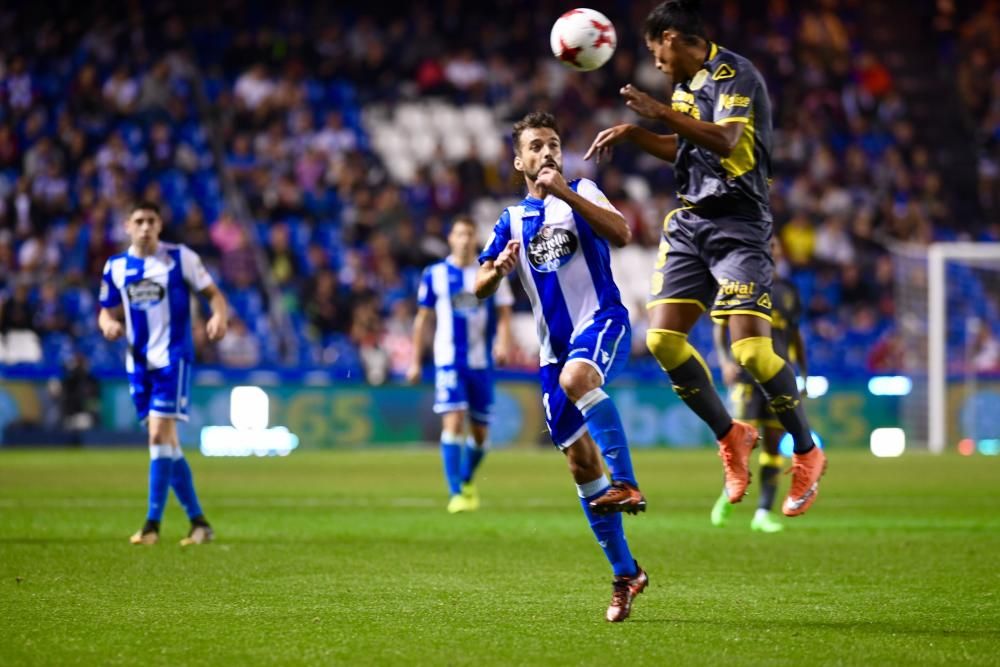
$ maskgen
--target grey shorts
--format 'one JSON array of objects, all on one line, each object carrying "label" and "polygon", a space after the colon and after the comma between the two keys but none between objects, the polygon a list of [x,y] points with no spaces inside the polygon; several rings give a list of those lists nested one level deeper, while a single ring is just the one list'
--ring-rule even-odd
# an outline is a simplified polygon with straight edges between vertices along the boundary
[{"label": "grey shorts", "polygon": [[707,219],[699,217],[688,206],[671,212],[666,216],[657,260],[652,277],[648,308],[667,303],[695,303],[718,321],[735,314],[754,315],[771,321],[771,286],[774,266],[769,247],[772,230],[771,222],[721,218]]}]

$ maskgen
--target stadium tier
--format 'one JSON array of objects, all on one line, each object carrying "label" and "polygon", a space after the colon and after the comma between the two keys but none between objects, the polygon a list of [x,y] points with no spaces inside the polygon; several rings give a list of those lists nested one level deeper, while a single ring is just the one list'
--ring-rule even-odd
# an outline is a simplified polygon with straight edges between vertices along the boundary
[{"label": "stadium tier", "polygon": [[[519,198],[506,127],[526,110],[544,106],[566,120],[566,173],[597,178],[633,227],[634,245],[615,260],[631,298],[632,324],[642,329],[644,293],[663,215],[675,206],[672,170],[624,150],[599,167],[580,158],[599,127],[625,117],[615,99],[621,81],[662,88],[635,27],[640,20],[620,21],[617,56],[606,67],[582,77],[548,57],[545,33],[554,3],[535,4],[502,30],[488,8],[462,4],[461,19],[437,16],[428,6],[397,4],[393,19],[306,2],[292,9],[237,3],[215,13],[163,2],[152,12],[116,14],[58,4],[46,22],[29,3],[14,3],[4,12],[0,91],[0,277],[4,361],[51,372],[82,351],[99,374],[120,372],[123,343],[106,343],[96,331],[95,297],[101,265],[125,241],[121,221],[129,202],[140,197],[163,205],[167,240],[184,242],[201,254],[234,306],[232,334],[223,345],[195,341],[201,367],[328,370],[339,377],[399,378],[408,359],[414,299],[421,268],[448,252],[443,236],[454,215],[469,211],[486,237],[499,209]],[[899,372],[891,248],[898,243],[925,245],[936,240],[997,240],[997,92],[984,84],[996,70],[996,16],[988,12],[929,16],[920,35],[872,29],[873,22],[901,2],[874,9],[850,2],[794,3],[774,1],[758,16],[749,3],[713,2],[726,18],[713,28],[715,40],[751,57],[766,78],[775,107],[773,206],[776,232],[788,259],[780,268],[800,289],[812,371],[826,376]],[[952,127],[925,124],[937,112],[927,90],[953,88],[966,107]],[[532,331],[521,319],[515,367],[534,367]],[[1000,329],[995,301],[977,298],[988,332]],[[659,372],[638,340],[631,372]],[[960,71],[957,78],[924,64],[939,57]],[[966,295],[985,291],[972,277],[953,288]],[[692,336],[697,348],[711,349],[709,326]],[[610,4],[621,15],[639,19],[645,8]],[[519,318],[528,318],[526,297],[518,293]]]}]

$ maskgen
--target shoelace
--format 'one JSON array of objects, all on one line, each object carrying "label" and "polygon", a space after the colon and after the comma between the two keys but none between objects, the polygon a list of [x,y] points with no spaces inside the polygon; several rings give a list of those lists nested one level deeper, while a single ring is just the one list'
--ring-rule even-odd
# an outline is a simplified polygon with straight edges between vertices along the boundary
[{"label": "shoelace", "polygon": [[630,583],[628,579],[613,580],[613,587],[612,606],[623,607],[627,605],[630,599]]}]

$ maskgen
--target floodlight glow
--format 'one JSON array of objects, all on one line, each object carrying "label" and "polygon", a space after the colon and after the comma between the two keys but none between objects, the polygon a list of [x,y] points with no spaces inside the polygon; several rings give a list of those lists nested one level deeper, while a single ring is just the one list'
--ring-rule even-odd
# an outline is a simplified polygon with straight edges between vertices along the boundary
[{"label": "floodlight glow", "polygon": [[871,432],[870,439],[870,450],[873,455],[884,458],[901,456],[905,450],[905,442],[906,438],[904,430],[900,428],[876,428]]},{"label": "floodlight glow", "polygon": [[972,456],[976,450],[976,443],[970,438],[966,438],[959,441],[958,446],[958,452],[964,456]]},{"label": "floodlight glow", "polygon": [[231,392],[230,417],[233,426],[239,430],[262,430],[267,429],[269,417],[269,398],[264,390],[256,386],[239,386],[233,388]]},{"label": "floodlight glow", "polygon": [[201,432],[201,453],[206,456],[286,456],[299,446],[299,438],[284,427],[255,430],[242,430],[229,426],[205,426]]},{"label": "floodlight glow", "polygon": [[868,389],[871,394],[877,396],[905,396],[910,394],[912,390],[912,382],[911,378],[904,376],[874,376],[869,380]]},{"label": "floodlight glow", "polygon": [[796,376],[797,386],[799,391],[806,390],[809,397],[814,398],[822,397],[828,393],[829,389],[829,382],[826,376],[810,376],[804,380],[801,376]]},{"label": "floodlight glow", "polygon": [[[790,433],[786,433],[779,442],[779,451],[782,456],[787,457],[791,457],[794,452],[794,440]],[[814,431],[811,432],[814,443],[821,449],[825,448],[823,442],[819,435]]]},{"label": "floodlight glow", "polygon": [[1000,455],[1000,439],[992,438],[990,439],[983,439],[978,442],[978,450],[980,454],[991,456],[995,456]]}]

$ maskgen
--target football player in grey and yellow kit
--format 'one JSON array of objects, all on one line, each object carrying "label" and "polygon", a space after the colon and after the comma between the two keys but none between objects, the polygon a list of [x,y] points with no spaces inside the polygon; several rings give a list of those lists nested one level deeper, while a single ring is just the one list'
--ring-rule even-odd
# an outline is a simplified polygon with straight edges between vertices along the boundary
[{"label": "football player in grey and yellow kit", "polygon": [[606,155],[616,144],[631,142],[653,156],[673,163],[681,206],[667,216],[651,286],[647,346],[669,376],[677,394],[714,431],[722,458],[728,502],[740,503],[750,482],[749,457],[760,435],[753,425],[733,420],[715,389],[705,361],[687,340],[688,333],[705,311],[725,322],[732,340],[732,358],[759,383],[776,417],[794,439],[791,488],[782,508],[786,516],[802,515],[814,502],[827,461],[821,449],[815,446],[791,367],[772,349],[771,326],[773,261],[768,246],[773,231],[769,202],[772,130],[770,99],[762,76],[748,59],[707,40],[697,0],[668,0],[655,7],[646,20],[644,37],[658,69],[671,79],[674,91],[668,105],[627,84],[620,91],[628,107],[643,117],[665,123],[674,132],[660,135],[632,124],[617,125],[599,133],[585,157]]},{"label": "football player in grey and yellow kit", "polygon": [[[761,486],[757,509],[751,522],[751,529],[756,532],[773,533],[782,531],[785,527],[771,514],[777,490],[778,477],[784,462],[779,446],[786,431],[768,404],[767,398],[752,376],[734,361],[728,341],[728,331],[721,320],[714,326],[713,337],[724,382],[729,390],[730,407],[734,418],[755,425],[763,436],[763,450],[759,456]],[[799,327],[801,304],[797,288],[776,270],[772,286],[772,340],[775,353],[790,364],[795,362],[803,378],[808,377],[807,354]],[[733,508],[724,489],[711,511],[711,524],[720,527],[726,525]],[[781,244],[772,240],[772,255],[778,265],[782,256]]]}]

